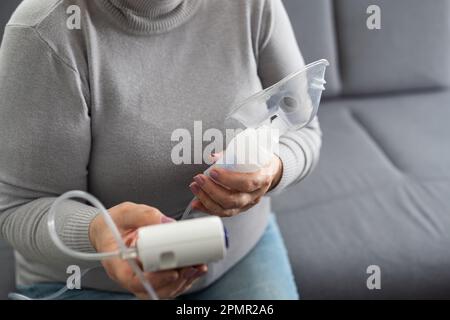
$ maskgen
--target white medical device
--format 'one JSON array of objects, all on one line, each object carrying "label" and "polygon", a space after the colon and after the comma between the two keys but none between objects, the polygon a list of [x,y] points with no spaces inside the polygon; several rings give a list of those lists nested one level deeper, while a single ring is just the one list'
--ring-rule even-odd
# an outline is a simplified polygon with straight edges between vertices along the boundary
[{"label": "white medical device", "polygon": [[221,219],[217,217],[202,217],[204,218],[193,219],[182,221],[175,223],[169,223],[145,227],[138,230],[138,239],[136,245],[136,249],[137,255],[142,262],[144,271],[149,272],[171,269],[218,261],[224,258],[228,244],[228,236]]}]

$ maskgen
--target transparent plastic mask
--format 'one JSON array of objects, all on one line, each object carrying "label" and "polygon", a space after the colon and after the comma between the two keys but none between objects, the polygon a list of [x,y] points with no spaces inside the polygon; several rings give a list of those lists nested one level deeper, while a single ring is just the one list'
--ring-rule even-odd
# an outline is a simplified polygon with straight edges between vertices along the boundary
[{"label": "transparent plastic mask", "polygon": [[278,129],[280,134],[290,130],[297,130],[303,128],[313,120],[317,113],[325,83],[324,79],[326,68],[329,64],[327,60],[321,59],[308,65],[300,71],[291,74],[272,86],[262,91],[257,93],[245,100],[232,110],[227,117],[225,124],[227,128],[257,128],[263,125],[268,125],[274,129]]}]

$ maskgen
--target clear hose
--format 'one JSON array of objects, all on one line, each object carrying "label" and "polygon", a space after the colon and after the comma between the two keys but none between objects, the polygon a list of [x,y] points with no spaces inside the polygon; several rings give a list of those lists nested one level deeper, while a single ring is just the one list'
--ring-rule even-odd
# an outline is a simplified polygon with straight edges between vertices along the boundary
[{"label": "clear hose", "polygon": [[193,208],[193,203],[196,199],[196,197],[194,197],[190,202],[186,208],[181,218],[181,220],[185,220],[189,215],[191,212]]},{"label": "clear hose", "polygon": [[[138,265],[135,259],[135,249],[127,247],[118,229],[106,208],[102,204],[98,199],[86,192],[82,191],[69,191],[57,198],[50,208],[48,216],[47,223],[51,239],[60,250],[66,254],[76,259],[84,260],[95,261],[119,257],[127,261],[135,274],[136,274],[147,292],[150,299],[154,300],[158,300],[158,296],[148,280],[145,277],[143,272]],[[87,201],[97,208],[103,216],[105,222],[110,229],[118,245],[119,250],[105,253],[87,253],[76,251],[68,247],[62,242],[57,233],[55,219],[56,213],[56,209],[60,203],[71,198],[83,199]],[[58,297],[68,290],[67,285],[60,290],[53,294],[47,297],[38,300],[50,300]],[[10,293],[9,298],[17,300],[32,300],[31,298],[15,293]],[[84,275],[92,269],[87,269],[81,274]]]}]

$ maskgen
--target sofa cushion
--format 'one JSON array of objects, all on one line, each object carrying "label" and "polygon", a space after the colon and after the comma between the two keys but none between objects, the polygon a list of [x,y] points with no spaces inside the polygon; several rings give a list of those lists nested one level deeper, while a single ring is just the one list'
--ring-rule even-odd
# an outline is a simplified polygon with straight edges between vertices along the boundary
[{"label": "sofa cushion", "polygon": [[[328,102],[323,102],[319,110],[319,118],[323,133],[323,144],[319,164],[311,176],[307,178],[305,182],[297,185],[293,188],[289,189],[274,200],[277,209],[281,212],[291,211],[328,201],[332,198],[349,197],[365,190],[369,190],[399,181],[402,177],[360,122],[356,120],[351,108],[352,100],[337,100]],[[300,195],[294,200],[294,195]]]},{"label": "sofa cushion", "polygon": [[442,92],[432,92],[402,96],[360,100],[355,100],[350,104],[354,117],[367,131],[377,145],[381,145],[385,155],[398,170],[411,178],[424,180],[435,179],[450,179],[450,95],[448,91]]},{"label": "sofa cushion", "polygon": [[[450,139],[450,109],[448,105],[450,95],[448,91],[423,94],[346,100],[323,103],[319,115],[324,136],[321,159],[317,168],[306,180],[273,199],[274,208],[287,245],[302,298],[450,298],[450,213],[449,209],[450,181],[450,148],[444,149]],[[377,265],[381,268],[382,290],[368,290],[366,286],[367,277],[366,270],[369,265]]]},{"label": "sofa cushion", "polygon": [[[345,93],[350,94],[385,92],[423,88],[449,87],[450,81],[450,35],[450,0],[434,0],[431,5],[429,1],[417,0],[340,0],[335,2],[336,16],[336,23],[338,27],[339,53],[339,59],[341,63],[343,89]],[[368,30],[366,21],[369,16],[366,12],[369,5],[378,5],[381,10],[381,30]]]},{"label": "sofa cushion", "polygon": [[328,59],[330,63],[326,76],[327,85],[327,89],[324,93],[325,96],[336,96],[340,91],[339,69],[334,26],[333,11],[331,0],[283,0],[285,6],[296,34],[298,43],[306,62],[309,63],[322,58]]},{"label": "sofa cushion", "polygon": [[[305,299],[367,299],[450,298],[450,236],[450,216],[448,210],[448,196],[450,192],[450,181],[409,182],[404,181],[398,184],[392,184],[351,197],[335,199],[309,207],[278,214],[279,223],[286,243],[301,297]],[[381,267],[381,290],[368,290],[366,283],[368,276],[365,271],[371,264]]]}]

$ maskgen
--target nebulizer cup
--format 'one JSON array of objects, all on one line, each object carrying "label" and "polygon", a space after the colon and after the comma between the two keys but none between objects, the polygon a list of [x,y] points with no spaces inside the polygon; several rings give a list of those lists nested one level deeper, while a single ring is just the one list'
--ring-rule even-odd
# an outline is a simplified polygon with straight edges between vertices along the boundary
[{"label": "nebulizer cup", "polygon": [[[242,129],[243,131],[236,135],[230,142],[222,156],[205,172],[206,176],[213,167],[222,167],[230,170],[242,172],[253,172],[264,166],[278,143],[279,137],[288,131],[296,131],[306,126],[313,120],[317,113],[325,83],[325,74],[326,68],[329,64],[327,60],[323,59],[307,65],[302,69],[287,76],[275,84],[251,96],[233,108],[226,118],[225,123],[225,129]],[[187,218],[192,210],[192,205],[196,198],[194,198],[189,204],[182,216],[182,220]]]},{"label": "nebulizer cup", "polygon": [[256,128],[266,125],[279,130],[281,135],[290,130],[295,131],[304,127],[310,123],[316,115],[320,102],[325,83],[325,74],[326,68],[329,64],[327,60],[321,59],[308,65],[304,68],[287,76],[280,81],[266,89],[255,94],[236,106],[228,115],[225,123],[227,128]]}]

